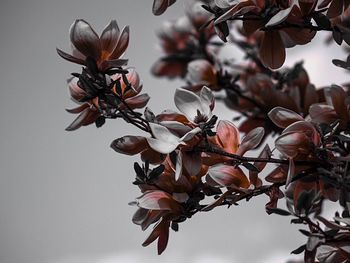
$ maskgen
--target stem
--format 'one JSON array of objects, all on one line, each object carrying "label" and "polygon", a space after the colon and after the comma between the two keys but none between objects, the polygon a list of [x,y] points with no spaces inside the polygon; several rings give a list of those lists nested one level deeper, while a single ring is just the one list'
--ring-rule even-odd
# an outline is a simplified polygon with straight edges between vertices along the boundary
[{"label": "stem", "polygon": [[[208,153],[212,153],[231,158],[239,163],[255,162],[259,163],[263,162],[264,163],[269,163],[282,164],[289,165],[289,160],[282,159],[268,158],[267,158],[245,157],[230,153],[227,152],[218,148],[212,146],[212,145],[208,145],[205,147],[199,147],[195,148],[195,151],[198,151]],[[321,165],[321,163],[316,161],[310,161],[296,160],[294,161],[295,165]]]}]

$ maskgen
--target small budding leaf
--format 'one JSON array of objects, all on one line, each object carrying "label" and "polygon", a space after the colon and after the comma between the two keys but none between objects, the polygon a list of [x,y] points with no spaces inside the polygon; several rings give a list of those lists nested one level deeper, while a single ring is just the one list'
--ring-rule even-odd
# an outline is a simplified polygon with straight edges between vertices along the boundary
[{"label": "small budding leaf", "polygon": [[283,216],[290,216],[291,214],[291,213],[285,210],[278,208],[270,208],[269,211],[270,212],[274,214],[280,215]]},{"label": "small budding leaf", "polygon": [[106,120],[104,116],[100,116],[96,119],[95,124],[97,128],[99,128],[103,126],[105,124]]},{"label": "small budding leaf", "polygon": [[250,163],[243,163],[242,166],[243,166],[250,171],[255,172],[260,172],[258,168],[254,165]]},{"label": "small budding leaf", "polygon": [[303,245],[298,248],[292,251],[291,254],[295,254],[296,255],[300,254],[304,252],[306,248],[306,245]]}]

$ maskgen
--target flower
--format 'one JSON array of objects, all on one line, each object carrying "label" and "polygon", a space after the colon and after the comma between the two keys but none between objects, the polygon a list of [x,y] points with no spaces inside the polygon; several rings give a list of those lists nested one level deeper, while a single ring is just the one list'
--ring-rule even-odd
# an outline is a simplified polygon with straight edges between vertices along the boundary
[{"label": "flower", "polygon": [[[72,131],[84,126],[94,123],[98,118],[103,116],[103,109],[106,108],[106,102],[99,99],[99,90],[90,91],[88,88],[81,84],[78,78],[72,78],[68,80],[68,85],[72,100],[80,105],[76,108],[66,110],[70,113],[75,114],[79,114],[77,118],[65,129],[68,131]],[[148,94],[140,94],[142,87],[138,73],[134,69],[129,69],[129,72],[125,76],[129,86],[124,81],[121,74],[115,74],[111,76],[111,80],[116,80],[121,79],[119,89],[116,88],[117,84],[116,83],[112,89],[112,93],[123,99],[131,109],[142,108],[146,105],[150,98],[149,98]],[[109,105],[116,110],[124,110],[126,106],[122,103],[114,105]]]},{"label": "flower", "polygon": [[212,116],[212,111],[214,107],[215,103],[215,99],[213,94],[209,88],[204,86],[201,90],[199,96],[193,92],[183,89],[179,88],[176,90],[174,98],[175,104],[179,111],[185,115],[189,121],[195,124],[200,124],[209,121]]},{"label": "flower", "polygon": [[217,85],[218,83],[218,79],[216,70],[214,66],[206,60],[204,59],[198,59],[190,62],[187,67],[187,73],[186,77],[187,81],[191,84],[190,89],[194,91],[205,86],[209,87],[212,90],[218,90],[221,88]]},{"label": "flower", "polygon": [[184,136],[180,138],[172,133],[165,127],[161,125],[153,123],[150,123],[150,127],[153,134],[155,138],[147,138],[147,141],[150,147],[156,151],[160,153],[167,154],[172,152],[180,145],[185,145],[187,141],[191,140],[195,135],[201,131],[202,130],[198,127],[189,131]]},{"label": "flower", "polygon": [[93,98],[86,102],[82,103],[80,102],[88,95],[78,84],[78,78],[72,78],[67,81],[72,100],[81,105],[72,109],[67,109],[68,112],[74,114],[79,114],[77,118],[66,128],[66,131],[74,131],[82,126],[86,126],[91,124],[95,122],[101,114],[99,111],[99,103],[97,97]]},{"label": "flower", "polygon": [[319,146],[321,142],[320,135],[316,129],[311,123],[307,121],[302,120],[293,123],[286,128],[282,133],[275,141],[275,146],[278,151],[283,155],[289,159],[289,165],[287,178],[286,183],[286,187],[288,187],[296,173],[294,162],[294,160],[301,159],[309,159],[314,157],[314,151],[315,147]]},{"label": "flower", "polygon": [[57,49],[58,54],[63,58],[71,62],[87,66],[87,58],[93,59],[96,63],[99,70],[103,72],[111,68],[124,66],[127,61],[119,59],[124,53],[129,43],[129,26],[125,27],[121,32],[116,21],[112,20],[104,29],[99,37],[92,27],[85,20],[79,19],[72,24],[70,31],[70,38],[73,50],[73,55],[69,54],[59,49]]},{"label": "flower", "polygon": [[[303,23],[309,13],[316,8],[315,4],[310,6],[304,3],[306,1],[298,0],[302,3],[300,6],[294,1],[255,1],[249,0],[245,1],[228,1],[218,4],[219,12],[215,20],[215,25],[219,36],[225,41],[228,29],[225,21],[238,16],[243,16],[243,27],[247,34],[250,35],[263,28],[262,37],[259,52],[260,58],[265,66],[274,69],[280,68],[284,63],[286,56],[285,48],[297,45],[303,45],[311,41],[317,32],[309,28],[287,27],[275,27],[285,23],[296,24]],[[221,29],[226,27],[226,31]]]},{"label": "flower", "polygon": [[185,77],[188,63],[200,57],[207,56],[202,52],[206,52],[209,57],[215,51],[210,44],[210,40],[213,36],[214,32],[212,24],[202,29],[200,27],[211,19],[211,14],[201,7],[201,1],[191,1],[193,2],[187,9],[186,16],[181,17],[174,21],[164,23],[160,30],[158,32],[158,36],[160,40],[160,47],[165,55],[155,63],[152,68],[152,73],[157,76],[165,76],[170,78],[179,77]]},{"label": "flower", "polygon": [[349,110],[350,104],[350,98],[346,91],[342,87],[335,85],[331,85],[333,86],[324,88],[324,95],[326,102],[324,103],[320,103],[311,105],[309,111],[310,116],[313,122],[319,124],[323,123],[330,124],[338,120],[339,122],[339,128],[342,129],[346,128],[349,124],[350,120],[350,114]]},{"label": "flower", "polygon": [[136,212],[133,217],[133,222],[136,224],[141,225],[142,229],[146,229],[150,225],[154,223],[158,222],[151,233],[148,238],[144,241],[143,246],[147,246],[157,239],[158,239],[158,254],[161,254],[166,248],[168,242],[170,222],[180,216],[183,209],[181,205],[169,194],[163,191],[159,190],[151,190],[146,192],[136,200],[135,204],[140,208]]}]

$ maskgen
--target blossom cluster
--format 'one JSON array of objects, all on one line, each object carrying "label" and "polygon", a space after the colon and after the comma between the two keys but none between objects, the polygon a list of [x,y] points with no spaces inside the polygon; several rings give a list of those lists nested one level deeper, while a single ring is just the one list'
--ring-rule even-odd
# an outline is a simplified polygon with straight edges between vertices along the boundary
[{"label": "blossom cluster", "polygon": [[[208,212],[219,206],[233,206],[244,200],[252,200],[255,196],[266,194],[269,198],[266,208],[266,213],[292,217],[291,222],[306,227],[300,231],[307,236],[307,242],[292,253],[304,253],[305,262],[323,262],[327,263],[350,262],[350,85],[333,85],[318,88],[314,86],[301,62],[290,68],[279,69],[285,61],[285,49],[309,43],[318,31],[330,31],[336,43],[348,42],[348,11],[349,1],[286,0],[239,0],[194,1],[188,3],[185,16],[165,24],[158,34],[164,54],[152,67],[152,73],[158,77],[181,78],[187,83],[175,91],[174,101],[177,111],[166,110],[156,114],[147,106],[150,98],[147,94],[142,93],[142,83],[136,70],[126,66],[128,61],[122,57],[129,43],[129,27],[120,30],[116,21],[111,21],[99,36],[89,23],[81,19],[76,20],[70,28],[70,38],[72,45],[72,55],[57,48],[58,54],[66,60],[83,66],[82,73],[73,73],[68,82],[71,98],[79,105],[67,112],[79,115],[66,129],[70,131],[95,123],[97,127],[103,126],[107,119],[122,119],[136,127],[141,132],[115,139],[110,146],[118,153],[129,155],[139,155],[141,162],[134,164],[135,179],[133,183],[140,189],[141,195],[129,204],[137,207],[132,221],[144,230],[154,226],[143,245],[157,241],[159,255],[167,248],[170,230],[178,231],[180,224],[201,212]],[[215,112],[215,104],[221,101],[244,118],[238,128],[233,121],[221,120]],[[242,49],[246,57],[245,61],[231,61],[220,59],[220,53],[225,46],[224,40]],[[332,219],[325,219],[322,213],[328,201],[339,203],[341,211]],[[158,16],[177,1],[154,0],[153,13]],[[346,61],[335,59],[334,65],[350,70],[350,58]],[[274,146],[267,144],[267,138],[274,135]],[[285,201],[287,210],[279,208],[281,200]],[[251,157],[251,150],[259,150],[257,157]]]}]

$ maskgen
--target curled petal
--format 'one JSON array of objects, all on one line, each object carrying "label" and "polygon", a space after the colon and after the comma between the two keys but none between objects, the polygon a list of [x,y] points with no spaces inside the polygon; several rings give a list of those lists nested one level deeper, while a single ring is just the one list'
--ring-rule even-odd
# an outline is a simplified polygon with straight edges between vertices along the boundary
[{"label": "curled petal", "polygon": [[179,138],[173,134],[165,127],[161,125],[153,123],[150,123],[150,126],[152,133],[156,139],[174,144],[178,144],[179,142]]},{"label": "curled petal", "polygon": [[248,151],[256,148],[261,142],[263,138],[265,133],[264,128],[260,127],[258,127],[249,132],[243,139],[239,148],[237,152],[238,155],[244,155],[244,153]]},{"label": "curled petal", "polygon": [[314,104],[310,106],[309,111],[310,116],[313,122],[321,124],[321,123],[325,123],[328,124],[332,123],[338,119],[338,117],[333,107],[329,105],[318,103],[320,104]]},{"label": "curled petal", "polygon": [[[208,105],[210,110],[208,113],[205,113],[209,116],[210,114],[211,109],[212,111],[214,109],[215,103],[215,97],[211,90],[207,87],[205,86],[201,89],[200,94],[200,96],[202,103]],[[206,106],[205,108],[207,108]]]},{"label": "curled petal", "polygon": [[201,130],[198,126],[197,128],[193,129],[186,134],[182,137],[180,139],[181,142],[186,142],[190,140],[197,134],[202,131]]},{"label": "curled petal", "polygon": [[124,136],[113,141],[111,145],[112,149],[119,153],[130,155],[134,155],[139,153],[146,149],[148,147],[146,138],[139,136]]},{"label": "curled petal", "polygon": [[113,68],[118,68],[127,65],[128,61],[127,59],[116,59],[112,60],[105,60],[100,64],[101,71],[104,71]]},{"label": "curled petal", "polygon": [[59,56],[60,56],[64,59],[73,63],[75,63],[81,65],[85,65],[85,61],[84,60],[71,55],[66,53],[63,51],[57,48],[56,49],[56,50]]},{"label": "curled petal", "polygon": [[76,78],[72,78],[67,81],[71,97],[76,101],[80,101],[86,96],[86,92],[78,86],[77,81],[79,80]]},{"label": "curled petal", "polygon": [[176,211],[178,212],[181,208],[181,207],[172,197],[172,196],[165,192],[160,190],[152,190],[144,193],[143,195],[136,199],[137,205],[138,207],[146,209],[155,210],[161,210]]},{"label": "curled petal", "polygon": [[108,57],[110,53],[112,53],[116,46],[117,45],[120,32],[120,30],[116,21],[117,20],[112,20],[105,28],[102,33],[100,38],[101,42],[101,46],[103,53],[104,51],[103,56],[104,56]]},{"label": "curled petal", "polygon": [[176,161],[175,174],[175,181],[178,181],[180,178],[181,177],[183,168],[182,153],[181,151],[177,151]]},{"label": "curled petal", "polygon": [[131,109],[135,109],[144,108],[147,104],[150,99],[149,95],[147,94],[140,94],[142,95],[137,95],[137,96],[126,99],[125,101],[129,106]]},{"label": "curled petal", "polygon": [[301,132],[286,132],[281,135],[276,139],[275,144],[276,148],[284,155],[289,158],[295,158],[298,154],[302,153],[303,154],[307,154],[310,150],[311,143],[310,139],[305,133]]},{"label": "curled petal", "polygon": [[80,113],[85,110],[85,109],[90,107],[91,106],[87,103],[85,103],[75,108],[71,109],[66,109],[66,111],[73,114],[77,114]]},{"label": "curled petal", "polygon": [[282,107],[275,107],[275,108],[271,110],[268,114],[269,117],[274,124],[281,128],[285,128],[294,122],[304,120],[301,116],[293,111],[286,109]]},{"label": "curled petal", "polygon": [[187,133],[191,131],[191,128],[188,126],[187,126],[180,122],[176,121],[161,121],[160,124],[168,129],[173,133],[177,135],[182,136]]},{"label": "curled petal", "polygon": [[129,44],[129,37],[130,33],[129,26],[126,26],[122,31],[120,34],[120,36],[113,52],[110,57],[112,59],[117,59],[121,57],[123,55]]},{"label": "curled petal", "polygon": [[147,138],[147,141],[150,147],[154,150],[160,153],[165,154],[171,153],[173,151],[177,148],[180,143],[179,142],[173,143],[168,142],[152,138]]},{"label": "curled petal", "polygon": [[72,131],[76,130],[82,126],[85,126],[90,124],[94,122],[100,114],[99,112],[94,110],[89,107],[87,108],[85,108],[80,114],[66,129],[66,131]]},{"label": "curled petal", "polygon": [[208,116],[211,111],[210,110],[210,106],[206,103],[202,103],[202,102],[201,98],[192,92],[187,90],[178,88],[175,93],[174,101],[176,106],[189,120],[194,121],[195,119],[198,115],[198,111],[202,114]]},{"label": "curled petal", "polygon": [[217,136],[216,136],[218,140],[220,145],[224,148],[224,150],[230,153],[236,153],[238,149],[240,141],[240,137],[239,132],[236,126],[232,123],[228,121],[226,121],[220,120],[217,127]]},{"label": "curled petal", "polygon": [[304,121],[298,121],[288,126],[283,132],[284,135],[284,133],[297,132],[302,133],[306,135],[314,145],[319,145],[320,143],[320,136],[316,129],[310,122]]},{"label": "curled petal", "polygon": [[219,185],[223,187],[229,187],[233,185],[238,187],[247,188],[248,188],[250,184],[247,178],[244,174],[242,170],[239,168],[235,168],[232,166],[219,164],[219,165],[212,166],[208,171],[208,176]]},{"label": "curled petal", "polygon": [[177,0],[154,0],[153,4],[152,11],[154,15],[158,16],[164,13],[168,7],[176,1]]},{"label": "curled petal", "polygon": [[345,104],[345,99],[347,96],[346,92],[340,87],[336,85],[333,85],[324,89],[324,92],[326,100],[329,105],[333,106],[335,110],[339,117],[343,119],[347,120],[348,114],[347,108]]},{"label": "curled petal", "polygon": [[85,21],[81,19],[77,19],[72,25],[70,29],[70,38],[73,45],[83,54],[88,57],[89,56],[93,58],[97,61],[100,58],[101,54],[101,46],[99,37],[89,24]]},{"label": "curled petal", "polygon": [[169,236],[169,232],[170,222],[165,220],[163,220],[159,222],[155,227],[148,238],[144,241],[143,246],[147,246],[153,242],[158,238],[158,245],[157,243],[158,252],[159,256],[165,250],[167,245]]}]

